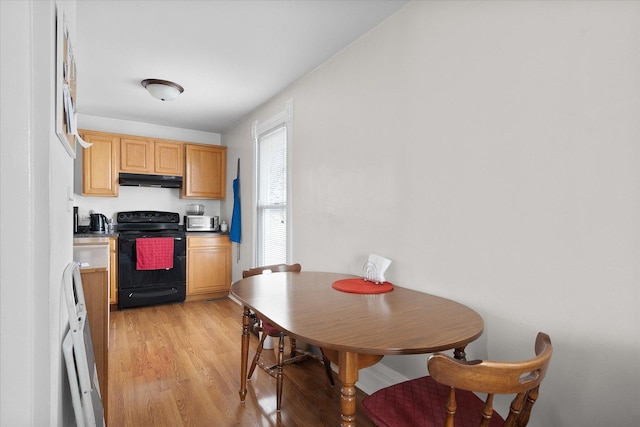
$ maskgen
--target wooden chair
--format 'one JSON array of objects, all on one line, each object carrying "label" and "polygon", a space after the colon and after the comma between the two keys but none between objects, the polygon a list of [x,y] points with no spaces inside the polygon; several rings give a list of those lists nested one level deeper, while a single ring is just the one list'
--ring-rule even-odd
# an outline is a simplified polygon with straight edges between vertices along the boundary
[{"label": "wooden chair", "polygon": [[[321,357],[309,352],[296,349],[296,339],[290,336],[290,355],[286,359],[284,356],[284,342],[286,334],[276,327],[258,316],[259,321],[256,325],[256,330],[262,333],[257,349],[247,376],[249,380],[258,365],[269,374],[277,379],[277,411],[280,411],[281,406],[283,379],[283,369],[284,365],[300,362],[309,358],[313,358],[321,360],[324,364],[326,373],[332,386],[336,385],[335,384],[329,360],[320,348]],[[284,272],[301,272],[301,265],[297,263],[292,265],[284,264],[280,264],[258,267],[243,271],[243,278],[265,273],[269,270],[271,273]],[[260,358],[263,350],[264,342],[267,336],[274,337],[278,337],[278,350],[277,363],[273,365],[266,365]]]},{"label": "wooden chair", "polygon": [[[434,354],[428,361],[428,369],[431,376],[422,377],[382,389],[365,398],[362,403],[364,411],[379,426],[480,427],[523,427],[527,425],[532,408],[537,398],[540,384],[544,378],[549,364],[553,349],[549,336],[541,331],[537,336],[535,344],[536,357],[526,361],[512,363],[487,361],[460,361],[443,354]],[[493,394],[515,394],[506,422],[493,408]],[[474,392],[487,394],[485,402],[479,398]]]}]

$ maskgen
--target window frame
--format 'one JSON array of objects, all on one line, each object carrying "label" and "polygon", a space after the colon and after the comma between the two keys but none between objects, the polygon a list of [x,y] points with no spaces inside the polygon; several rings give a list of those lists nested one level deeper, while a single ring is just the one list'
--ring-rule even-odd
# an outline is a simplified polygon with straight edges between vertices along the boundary
[{"label": "window frame", "polygon": [[274,116],[262,122],[254,121],[252,126],[253,152],[253,173],[254,177],[253,184],[253,238],[252,265],[257,267],[258,254],[259,228],[258,223],[259,219],[258,212],[259,183],[258,166],[258,142],[260,137],[282,126],[285,128],[286,140],[286,153],[287,173],[286,192],[287,190],[286,209],[286,263],[292,263],[293,255],[293,241],[292,234],[293,226],[292,207],[293,203],[292,190],[293,188],[291,176],[292,177],[293,115],[293,100],[291,99],[285,103],[285,108]]}]

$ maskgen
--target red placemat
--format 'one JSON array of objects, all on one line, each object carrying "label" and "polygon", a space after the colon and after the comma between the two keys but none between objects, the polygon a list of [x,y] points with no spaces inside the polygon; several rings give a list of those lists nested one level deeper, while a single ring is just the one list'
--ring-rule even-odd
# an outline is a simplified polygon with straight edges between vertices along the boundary
[{"label": "red placemat", "polygon": [[343,292],[363,294],[376,294],[389,292],[393,290],[393,285],[387,281],[380,284],[376,284],[370,281],[366,281],[362,278],[350,278],[348,279],[343,279],[333,282],[332,288]]}]

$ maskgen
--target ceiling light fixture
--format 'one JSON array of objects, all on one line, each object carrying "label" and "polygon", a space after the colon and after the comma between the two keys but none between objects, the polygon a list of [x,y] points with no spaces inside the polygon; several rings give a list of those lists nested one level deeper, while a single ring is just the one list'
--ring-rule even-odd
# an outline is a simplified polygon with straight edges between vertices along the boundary
[{"label": "ceiling light fixture", "polygon": [[166,80],[154,79],[146,79],[140,82],[154,98],[164,101],[171,101],[177,99],[180,94],[184,91],[184,88],[178,84]]}]

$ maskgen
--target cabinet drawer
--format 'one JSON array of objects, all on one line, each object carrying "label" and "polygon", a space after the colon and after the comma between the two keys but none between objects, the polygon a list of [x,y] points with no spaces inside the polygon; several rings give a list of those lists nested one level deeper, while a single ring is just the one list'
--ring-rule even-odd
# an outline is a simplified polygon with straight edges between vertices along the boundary
[{"label": "cabinet drawer", "polygon": [[187,241],[187,248],[215,247],[225,247],[230,246],[230,242],[228,236],[224,235],[225,236],[188,236]]}]

